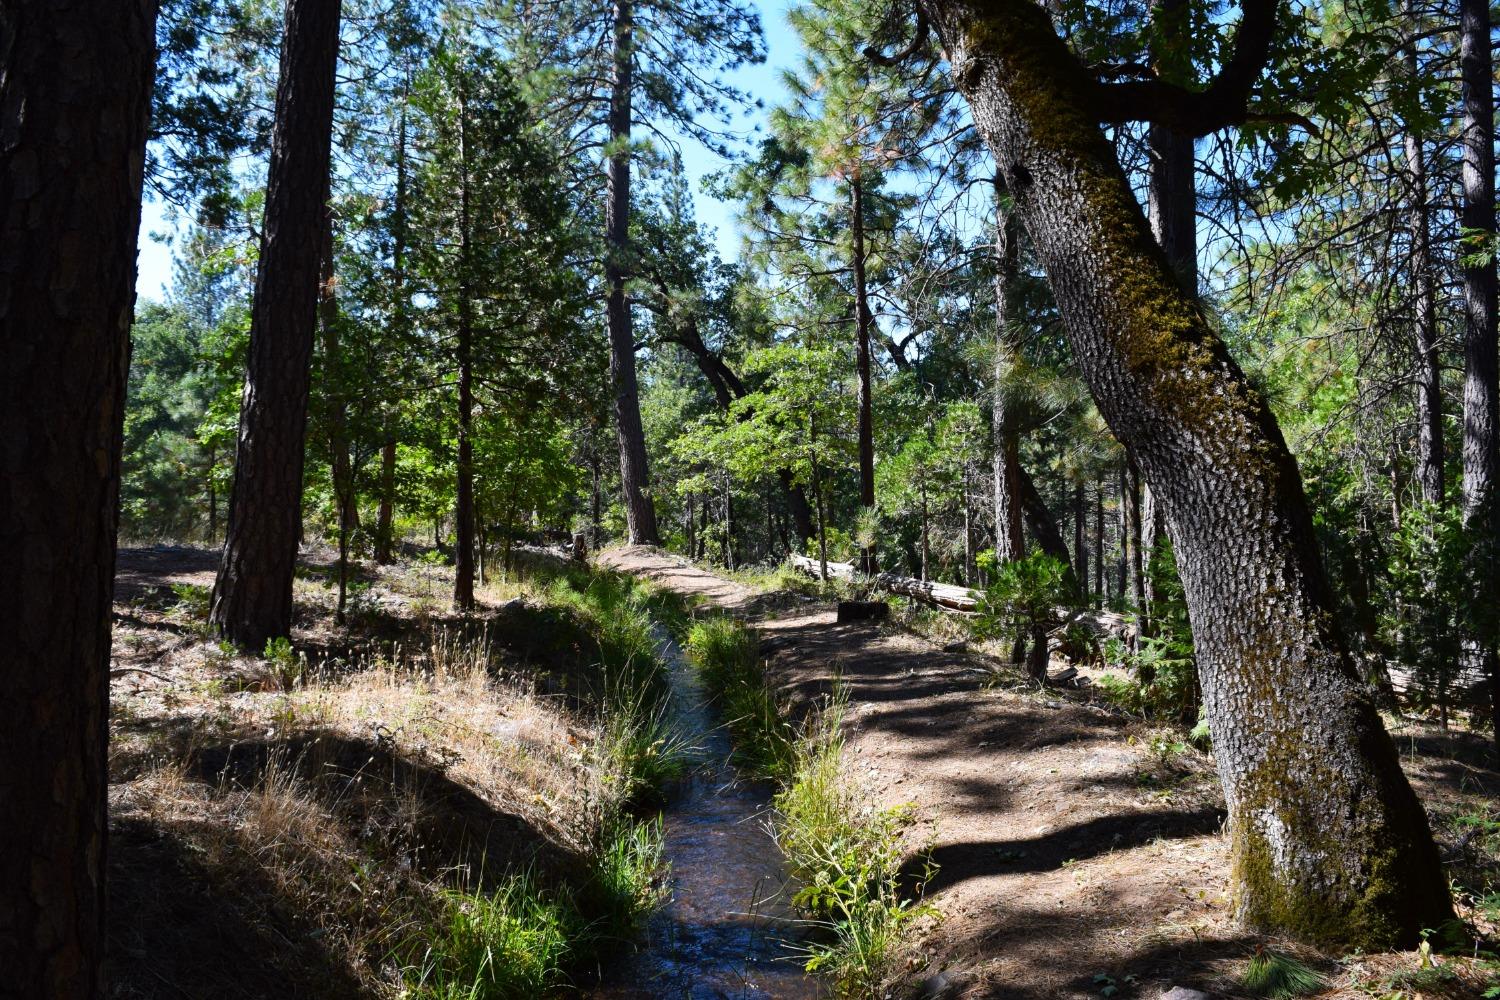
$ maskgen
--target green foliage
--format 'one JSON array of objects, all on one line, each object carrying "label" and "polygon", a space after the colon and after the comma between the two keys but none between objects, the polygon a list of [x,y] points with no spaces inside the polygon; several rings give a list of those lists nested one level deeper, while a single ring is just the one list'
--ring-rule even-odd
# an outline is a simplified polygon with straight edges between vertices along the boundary
[{"label": "green foliage", "polygon": [[[1110,674],[1100,678],[1099,686],[1110,701],[1129,711],[1153,718],[1193,724],[1201,700],[1193,641],[1184,594],[1176,572],[1175,561],[1169,541],[1162,537],[1151,557],[1149,568],[1156,597],[1151,606],[1148,624],[1152,632],[1141,636],[1134,652],[1116,644],[1114,662],[1122,662],[1133,674],[1127,678]],[[1193,738],[1196,743],[1207,739],[1206,730]]]},{"label": "green foliage", "polygon": [[795,732],[785,719],[781,706],[763,671],[754,634],[735,620],[725,617],[711,617],[693,625],[687,636],[686,653],[718,699],[720,711],[732,735],[735,760],[741,767],[758,776],[783,779],[789,776],[795,763]]},{"label": "green foliage", "polygon": [[1278,1000],[1310,994],[1324,988],[1324,979],[1320,974],[1295,958],[1262,948],[1250,959],[1242,979],[1245,988],[1256,995],[1273,998]]},{"label": "green foliage", "polygon": [[976,631],[985,636],[1008,639],[1030,635],[1035,627],[1044,627],[1057,621],[1058,609],[1077,599],[1068,564],[1039,550],[1019,560],[999,563],[992,553],[982,554],[981,567],[992,578],[979,603]]},{"label": "green foliage", "polygon": [[406,971],[407,985],[413,995],[428,1000],[533,1000],[565,983],[565,964],[571,956],[573,939],[579,934],[579,916],[566,899],[545,893],[531,875],[516,876],[492,894],[474,894],[448,890],[443,895],[445,919],[435,928],[420,963]]},{"label": "green foliage", "polygon": [[441,918],[436,925],[422,929],[406,950],[414,956],[402,973],[409,995],[422,1000],[535,1000],[568,984],[571,972],[586,970],[630,939],[665,898],[662,826],[659,820],[636,823],[622,821],[606,827],[600,842],[588,855],[588,875],[578,889],[545,885],[529,872],[510,877],[495,891],[444,890],[440,895]]},{"label": "green foliage", "polygon": [[291,691],[302,681],[307,671],[307,661],[303,655],[295,651],[286,637],[275,637],[267,640],[262,653],[263,659],[282,691]]},{"label": "green foliage", "polygon": [[860,797],[841,767],[840,702],[836,701],[809,720],[796,744],[791,771],[775,798],[776,816],[774,831],[793,875],[802,883],[792,902],[829,927],[830,940],[809,945],[807,969],[827,974],[838,996],[853,998],[878,996],[897,970],[908,925],[914,919],[935,912],[929,905],[904,893],[900,875],[904,852],[900,834],[915,818],[909,806],[872,811]]}]

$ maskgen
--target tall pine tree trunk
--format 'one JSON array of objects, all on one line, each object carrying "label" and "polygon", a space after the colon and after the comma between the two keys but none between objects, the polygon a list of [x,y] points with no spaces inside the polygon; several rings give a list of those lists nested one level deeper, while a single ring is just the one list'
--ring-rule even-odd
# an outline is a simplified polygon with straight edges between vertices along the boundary
[{"label": "tall pine tree trunk", "polygon": [[0,851],[0,991],[9,996],[77,1000],[104,998],[106,806],[109,662],[121,448],[144,156],[154,55],[155,3],[97,0],[69,5],[7,4],[0,16],[0,364],[0,423],[6,437],[0,459],[0,537],[7,565],[0,575],[0,628],[5,636],[4,695],[0,699],[0,800],[5,818]]},{"label": "tall pine tree trunk", "polygon": [[[853,245],[853,266],[856,316],[856,359],[858,383],[858,410],[857,437],[860,507],[866,515],[874,511],[875,497],[872,399],[871,349],[870,344],[873,319],[869,305],[866,281],[866,258],[862,178],[856,173],[851,180],[851,218]],[[877,546],[872,539],[862,545],[859,559],[861,571],[870,575],[878,572]]]},{"label": "tall pine tree trunk", "polygon": [[[408,301],[406,291],[407,195],[407,165],[408,125],[406,105],[409,89],[408,85],[403,87],[402,108],[399,118],[395,164],[396,174],[391,226],[393,242],[391,279],[392,291],[392,322],[398,333],[405,332]],[[395,489],[395,474],[398,441],[392,436],[382,447],[380,482],[380,493],[375,540],[375,560],[381,565],[393,562]]]},{"label": "tall pine tree trunk", "polygon": [[1017,420],[1012,412],[1008,379],[1018,351],[1014,313],[1015,287],[1018,266],[1016,222],[1012,213],[1003,209],[998,212],[995,244],[996,345],[993,394],[994,474],[996,533],[996,558],[1003,563],[1022,559],[1025,555]]},{"label": "tall pine tree trunk", "polygon": [[1495,739],[1500,745],[1500,659],[1496,652],[1496,602],[1500,597],[1497,533],[1500,529],[1500,398],[1497,393],[1497,300],[1493,94],[1490,11],[1487,0],[1460,0],[1463,203],[1460,222],[1466,240],[1463,285],[1465,308],[1465,374],[1463,404],[1463,522],[1471,544],[1471,579],[1475,589],[1465,643],[1468,657],[1482,665],[1489,678]]},{"label": "tall pine tree trunk", "polygon": [[1420,931],[1451,918],[1451,905],[1426,818],[1345,645],[1296,465],[1265,400],[1250,384],[1157,246],[1123,169],[1093,116],[1091,82],[1057,35],[1045,10],[1027,0],[925,0],[980,132],[1000,165],[1064,319],[1075,358],[1107,423],[1130,452],[1165,509],[1193,624],[1204,697],[1229,812],[1237,911],[1248,924],[1323,943],[1369,946],[1414,943]]},{"label": "tall pine tree trunk", "polygon": [[225,544],[213,592],[211,619],[222,637],[258,653],[269,639],[289,635],[292,615],[292,584],[301,526],[301,495],[311,353],[315,334],[325,195],[328,186],[332,116],[339,43],[340,0],[287,0],[261,248],[251,319],[250,341]]},{"label": "tall pine tree trunk", "polygon": [[453,604],[456,611],[468,612],[474,609],[475,535],[474,474],[472,455],[472,376],[473,346],[471,224],[469,191],[470,185],[466,137],[467,107],[461,96],[459,111],[459,154],[461,163],[459,233],[460,243],[458,311],[458,391],[455,524],[455,578]]},{"label": "tall pine tree trunk", "polygon": [[[1409,269],[1413,286],[1413,337],[1417,366],[1416,412],[1418,427],[1416,473],[1425,502],[1440,507],[1445,499],[1440,357],[1437,342],[1435,267],[1431,249],[1430,196],[1422,139],[1408,128],[1403,140],[1408,186],[1408,217],[1410,229],[1410,254]],[[1408,72],[1414,79],[1419,71],[1415,43],[1408,43],[1405,55]]]},{"label": "tall pine tree trunk", "polygon": [[632,121],[633,55],[633,0],[616,0],[614,11],[614,43],[609,120],[611,151],[608,164],[606,216],[606,319],[610,349],[610,364],[621,473],[621,486],[629,539],[632,544],[657,544],[660,538],[649,490],[649,470],[640,410],[632,316],[624,289],[629,265],[630,169],[630,141]]}]

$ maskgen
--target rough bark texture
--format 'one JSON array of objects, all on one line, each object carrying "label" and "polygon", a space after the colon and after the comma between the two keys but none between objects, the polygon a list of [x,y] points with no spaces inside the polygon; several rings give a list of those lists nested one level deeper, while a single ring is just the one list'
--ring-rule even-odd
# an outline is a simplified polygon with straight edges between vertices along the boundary
[{"label": "rough bark texture", "polygon": [[[1441,396],[1441,370],[1437,338],[1435,272],[1430,233],[1429,187],[1423,146],[1419,136],[1408,130],[1404,137],[1405,168],[1408,182],[1408,216],[1410,231],[1410,254],[1409,267],[1412,285],[1413,335],[1416,365],[1416,413],[1418,425],[1416,472],[1424,500],[1433,505],[1444,503],[1444,449]],[[1415,43],[1407,45],[1406,58],[1407,70],[1414,77],[1418,71]]]},{"label": "rough bark texture", "polygon": [[1017,226],[1012,213],[1002,209],[997,218],[995,247],[996,345],[993,394],[994,478],[996,534],[996,557],[1001,563],[1019,560],[1025,557],[1021,496],[1023,472],[1019,463],[1019,433],[1016,420],[1011,410],[1007,380],[1018,349],[1013,314],[1015,296],[1013,291],[1018,269]]},{"label": "rough bark texture", "polygon": [[211,618],[222,636],[257,653],[269,639],[290,634],[293,576],[301,525],[301,494],[311,352],[315,335],[325,193],[328,181],[335,70],[338,56],[340,0],[287,0],[262,242],[252,310],[250,340],[225,545],[213,595]]},{"label": "rough bark texture", "polygon": [[[873,510],[875,502],[871,357],[871,331],[873,320],[868,301],[865,266],[863,187],[857,174],[851,181],[851,220],[853,240],[853,266],[856,318],[856,357],[858,384],[858,422],[857,435],[860,507],[865,510]],[[862,572],[870,574],[878,572],[877,548],[873,542],[861,547],[860,560]]]},{"label": "rough bark texture", "polygon": [[[1497,598],[1497,533],[1500,529],[1500,490],[1500,398],[1497,393],[1497,277],[1494,257],[1496,228],[1495,219],[1493,84],[1490,13],[1487,0],[1460,0],[1463,205],[1459,222],[1466,233],[1468,261],[1462,272],[1465,309],[1465,371],[1463,405],[1463,522],[1472,542],[1471,574],[1476,590],[1465,640],[1467,658],[1483,668],[1491,680],[1492,721],[1500,722],[1500,666],[1496,653],[1495,602]],[[1495,739],[1500,743],[1500,725],[1495,726]]]},{"label": "rough bark texture", "polygon": [[1054,290],[1074,352],[1102,415],[1133,456],[1164,509],[1177,554],[1194,630],[1207,711],[1229,812],[1238,912],[1248,924],[1330,944],[1375,946],[1413,942],[1422,928],[1437,926],[1453,912],[1426,819],[1343,643],[1297,469],[1265,400],[1252,388],[1192,298],[1185,294],[1158,245],[1087,99],[1092,89],[1041,8],[1026,0],[985,3],[925,0],[952,64],[952,73],[1016,198],[1016,207]]},{"label": "rough bark texture", "polygon": [[654,507],[649,494],[649,469],[639,405],[639,395],[632,316],[625,291],[629,255],[630,177],[630,140],[632,121],[634,23],[632,0],[617,0],[614,9],[614,42],[609,120],[612,149],[608,164],[606,214],[606,320],[610,350],[610,367],[614,396],[614,411],[620,459],[622,498],[625,509],[629,541],[633,544],[656,544],[660,540]]},{"label": "rough bark texture", "polygon": [[4,698],[0,698],[0,791],[5,831],[0,838],[0,995],[63,1000],[103,997],[108,677],[120,458],[145,140],[153,69],[155,3],[102,0],[95,2],[6,4],[0,11],[0,423],[6,438],[0,457],[0,538],[7,564],[0,576],[0,629],[6,637]]}]

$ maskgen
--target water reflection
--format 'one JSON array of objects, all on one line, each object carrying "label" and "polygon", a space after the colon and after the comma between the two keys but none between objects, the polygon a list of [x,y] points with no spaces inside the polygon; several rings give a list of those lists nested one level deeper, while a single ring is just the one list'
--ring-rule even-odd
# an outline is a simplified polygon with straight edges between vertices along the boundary
[{"label": "water reflection", "polygon": [[659,632],[683,728],[703,749],[703,763],[675,796],[664,816],[666,856],[672,866],[672,901],[652,920],[644,946],[605,974],[605,984],[592,994],[599,1000],[813,1000],[823,995],[816,981],[803,973],[796,948],[801,931],[787,903],[786,877],[780,853],[763,823],[771,801],[766,788],[738,781],[729,761],[730,746],[703,689],[675,643],[664,631]]}]

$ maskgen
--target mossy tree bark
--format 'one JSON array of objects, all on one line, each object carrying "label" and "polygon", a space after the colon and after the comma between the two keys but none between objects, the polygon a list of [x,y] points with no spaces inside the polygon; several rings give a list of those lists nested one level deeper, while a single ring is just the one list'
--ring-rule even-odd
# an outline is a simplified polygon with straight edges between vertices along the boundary
[{"label": "mossy tree bark", "polygon": [[329,175],[331,128],[339,42],[340,0],[287,0],[261,250],[252,310],[250,340],[225,545],[213,593],[211,618],[222,637],[258,653],[269,639],[287,636],[291,627],[293,578],[301,528],[301,496],[311,357],[316,328],[325,197]]},{"label": "mossy tree bark", "polygon": [[[1045,11],[1028,0],[924,0],[924,9],[939,31],[956,81],[1001,169],[1058,302],[1077,361],[1105,420],[1130,451],[1165,509],[1193,624],[1209,722],[1229,811],[1238,911],[1247,924],[1326,944],[1373,947],[1414,942],[1421,929],[1443,923],[1453,912],[1427,822],[1341,636],[1298,471],[1265,400],[1253,389],[1167,262],[1098,123],[1115,105],[1060,41]],[[1247,6],[1240,33],[1269,38],[1266,9]],[[1225,94],[1210,84],[1200,96],[1182,95],[1177,112],[1225,102]],[[1245,74],[1238,52],[1225,65]]]},{"label": "mossy tree bark", "polygon": [[0,575],[0,629],[6,637],[4,698],[0,698],[0,797],[5,819],[0,839],[0,995],[65,1000],[104,997],[108,684],[122,432],[146,134],[153,72],[156,4],[147,0],[81,0],[69,3],[6,4],[0,12],[0,288],[0,423],[6,438],[0,453],[0,538],[7,563]]}]

